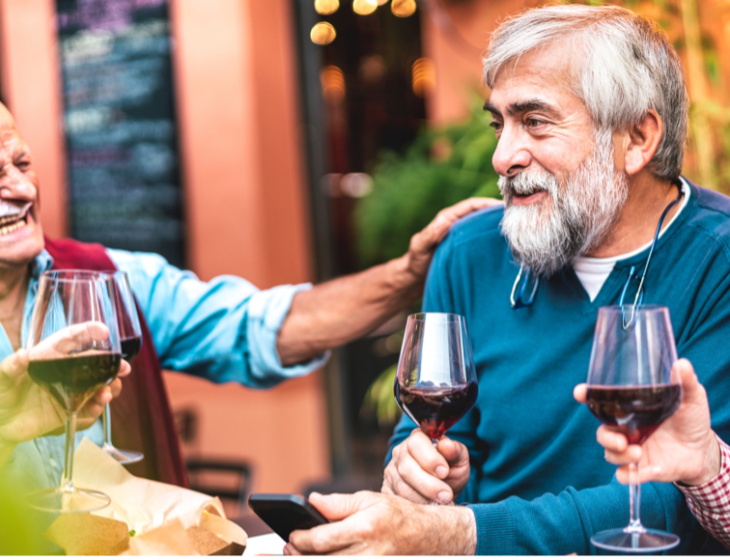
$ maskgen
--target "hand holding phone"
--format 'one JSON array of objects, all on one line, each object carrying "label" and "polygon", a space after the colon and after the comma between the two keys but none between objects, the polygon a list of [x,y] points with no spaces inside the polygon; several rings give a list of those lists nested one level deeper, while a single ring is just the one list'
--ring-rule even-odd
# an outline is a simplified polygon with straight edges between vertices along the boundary
[{"label": "hand holding phone", "polygon": [[249,499],[249,506],[271,529],[283,539],[288,542],[291,531],[309,529],[329,522],[322,514],[303,497],[292,494],[272,494],[261,493],[252,495]]}]

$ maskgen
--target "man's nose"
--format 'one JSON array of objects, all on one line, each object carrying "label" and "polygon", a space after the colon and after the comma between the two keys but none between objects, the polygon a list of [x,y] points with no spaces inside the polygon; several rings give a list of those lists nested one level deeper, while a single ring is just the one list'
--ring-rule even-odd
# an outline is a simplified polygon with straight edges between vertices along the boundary
[{"label": "man's nose", "polygon": [[505,127],[502,132],[496,149],[494,153],[492,162],[495,170],[499,175],[507,177],[513,177],[529,166],[531,162],[531,156],[522,133],[518,130],[512,127]]},{"label": "man's nose", "polygon": [[0,195],[3,199],[34,200],[37,193],[35,185],[19,170],[12,165],[5,168],[0,179]]}]

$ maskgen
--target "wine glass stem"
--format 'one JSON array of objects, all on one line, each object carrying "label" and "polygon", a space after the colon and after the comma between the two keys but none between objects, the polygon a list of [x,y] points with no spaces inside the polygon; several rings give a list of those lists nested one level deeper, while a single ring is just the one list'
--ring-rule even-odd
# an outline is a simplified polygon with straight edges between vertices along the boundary
[{"label": "wine glass stem", "polygon": [[629,482],[630,504],[630,522],[624,531],[630,533],[642,533],[647,532],[640,522],[640,488],[638,472],[638,463],[630,463],[629,468]]},{"label": "wine glass stem", "polygon": [[108,402],[105,406],[102,417],[104,436],[104,447],[112,446],[111,432],[110,411],[110,406]]},{"label": "wine glass stem", "polygon": [[65,433],[66,431],[65,456],[65,460],[64,471],[61,486],[62,490],[66,492],[73,492],[74,488],[72,479],[73,467],[73,460],[75,448],[75,441],[76,423],[77,417],[76,412],[66,412]]}]

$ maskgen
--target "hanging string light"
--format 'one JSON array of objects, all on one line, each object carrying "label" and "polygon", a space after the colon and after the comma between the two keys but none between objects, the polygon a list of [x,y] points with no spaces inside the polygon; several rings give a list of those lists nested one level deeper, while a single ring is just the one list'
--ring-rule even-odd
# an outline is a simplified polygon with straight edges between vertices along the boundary
[{"label": "hanging string light", "polygon": [[323,15],[330,15],[337,11],[340,5],[339,0],[315,0],[314,4],[315,10],[318,14]]},{"label": "hanging string light", "polygon": [[355,13],[359,15],[368,15],[373,13],[377,9],[378,5],[378,0],[353,0],[352,8]]},{"label": "hanging string light", "polygon": [[416,10],[416,0],[392,0],[391,9],[392,13],[398,17],[404,18],[410,16],[414,14]]},{"label": "hanging string light", "polygon": [[313,43],[323,46],[332,43],[336,37],[336,32],[334,27],[329,22],[319,22],[314,25],[310,33],[310,37]]}]

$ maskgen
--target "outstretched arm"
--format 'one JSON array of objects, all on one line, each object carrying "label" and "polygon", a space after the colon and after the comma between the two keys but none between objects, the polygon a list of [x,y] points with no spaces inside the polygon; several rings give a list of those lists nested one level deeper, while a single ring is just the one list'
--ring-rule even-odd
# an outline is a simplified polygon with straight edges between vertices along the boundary
[{"label": "outstretched arm", "polygon": [[409,250],[404,256],[360,273],[333,280],[296,294],[278,336],[277,350],[283,366],[304,362],[331,348],[341,345],[366,334],[400,311],[406,308],[421,297],[425,280],[434,250],[458,219],[478,209],[501,204],[498,200],[482,198],[471,198],[441,211],[426,228],[411,239]]}]

